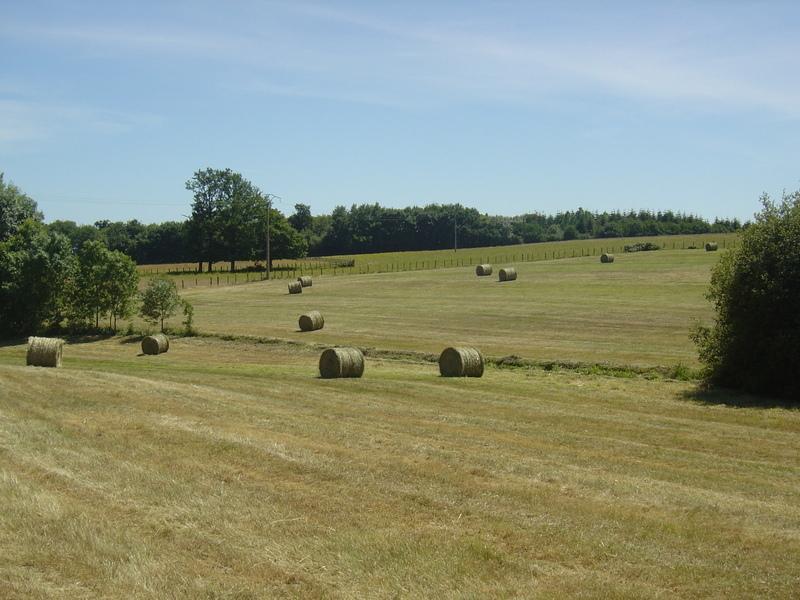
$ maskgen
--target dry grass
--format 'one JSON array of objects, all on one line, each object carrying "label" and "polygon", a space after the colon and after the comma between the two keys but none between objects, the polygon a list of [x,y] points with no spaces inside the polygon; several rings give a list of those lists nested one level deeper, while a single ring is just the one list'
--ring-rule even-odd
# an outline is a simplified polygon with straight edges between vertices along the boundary
[{"label": "dry grass", "polygon": [[[711,321],[711,307],[704,295],[708,286],[710,268],[722,254],[699,251],[664,251],[619,255],[611,270],[600,264],[596,257],[519,264],[519,280],[505,287],[488,278],[477,278],[470,267],[425,271],[354,276],[318,277],[314,289],[314,307],[326,316],[325,328],[315,333],[315,340],[322,344],[419,351],[438,355],[444,345],[476,346],[489,357],[515,354],[529,359],[597,361],[604,360],[623,365],[697,365],[696,350],[688,337],[694,320]],[[195,305],[195,325],[201,332],[282,338],[303,341],[303,334],[296,331],[297,304],[286,300],[285,283],[277,281],[223,288],[189,290],[184,294]]]},{"label": "dry grass", "polygon": [[155,361],[136,357],[137,346],[115,340],[70,346],[61,370],[24,368],[25,346],[0,347],[0,598],[523,597],[796,597],[800,532],[800,418],[797,410],[728,407],[686,398],[693,388],[681,383],[488,368],[482,379],[439,379],[435,365],[372,360],[366,378],[325,382],[316,377],[317,353],[298,348],[197,339],[173,339],[174,350]]}]

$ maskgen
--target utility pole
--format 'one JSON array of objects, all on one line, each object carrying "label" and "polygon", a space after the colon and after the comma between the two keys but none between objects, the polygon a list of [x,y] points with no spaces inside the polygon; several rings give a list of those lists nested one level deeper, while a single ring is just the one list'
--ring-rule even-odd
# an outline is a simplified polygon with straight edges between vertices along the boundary
[{"label": "utility pole", "polygon": [[266,279],[269,280],[271,273],[270,246],[270,217],[271,207],[270,196],[268,193],[266,197],[267,205],[266,228]]},{"label": "utility pole", "polygon": [[457,243],[457,217],[454,216],[454,252],[456,252],[458,248]]}]

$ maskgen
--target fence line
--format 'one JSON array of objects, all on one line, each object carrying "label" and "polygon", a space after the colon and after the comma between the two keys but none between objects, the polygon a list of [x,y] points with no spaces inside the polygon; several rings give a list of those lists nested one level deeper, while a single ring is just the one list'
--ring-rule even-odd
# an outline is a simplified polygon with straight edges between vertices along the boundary
[{"label": "fence line", "polygon": [[[515,262],[538,262],[595,256],[605,253],[623,252],[623,246],[599,246],[593,245],[579,248],[545,249],[541,254],[534,252],[488,254],[475,256],[471,254],[467,257],[437,258],[408,261],[391,261],[384,263],[367,262],[350,266],[342,266],[333,261],[329,263],[318,261],[310,263],[296,262],[279,266],[271,271],[271,279],[283,281],[306,275],[323,277],[345,275],[406,272],[444,268],[458,268],[486,263],[499,264]],[[266,271],[257,271],[258,277],[251,277],[252,271],[236,272],[232,273],[228,270],[221,270],[213,275],[207,275],[209,287],[236,285],[266,280]],[[200,287],[205,280],[198,274],[193,277],[180,277],[180,289],[185,289],[194,280],[194,287]],[[661,249],[687,249],[687,239],[664,241],[661,245]],[[688,248],[702,250],[707,240],[689,240]],[[723,249],[737,247],[737,240],[723,238],[720,245]],[[164,269],[157,267],[149,270],[140,270],[140,274],[163,275]],[[226,273],[223,280],[219,272]]]}]

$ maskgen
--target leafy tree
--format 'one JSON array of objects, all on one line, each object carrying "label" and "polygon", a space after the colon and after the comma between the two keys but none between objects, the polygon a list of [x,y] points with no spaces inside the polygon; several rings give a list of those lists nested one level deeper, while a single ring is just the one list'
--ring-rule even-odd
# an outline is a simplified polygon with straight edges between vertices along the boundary
[{"label": "leafy tree", "polygon": [[312,227],[313,219],[310,207],[305,204],[294,204],[295,212],[294,214],[288,217],[288,222],[293,228],[299,232],[302,232]]},{"label": "leafy tree", "polygon": [[577,228],[571,224],[566,226],[563,231],[563,239],[568,241],[569,240],[574,240],[578,237],[578,233]]},{"label": "leafy tree", "polygon": [[75,260],[68,240],[65,236],[50,232],[39,221],[29,220],[19,225],[15,233],[5,241],[0,242],[0,332],[15,335],[25,334],[59,324],[63,318],[67,301],[67,285],[75,271]]},{"label": "leafy tree", "polygon": [[160,323],[160,328],[163,333],[164,329],[164,320],[174,315],[181,303],[181,301],[174,281],[164,278],[155,278],[150,280],[146,288],[141,294],[142,302],[140,311],[140,315],[147,321],[153,324]]},{"label": "leafy tree", "polygon": [[190,223],[190,238],[200,257],[208,262],[210,271],[212,262],[215,258],[224,257],[230,262],[231,270],[235,270],[235,261],[239,258],[249,256],[255,249],[258,232],[258,219],[261,208],[265,203],[260,191],[240,174],[228,169],[221,170],[209,168],[195,173],[191,180],[186,182],[186,188],[194,193],[194,198]]},{"label": "leafy tree", "polygon": [[763,209],[756,217],[756,222],[742,232],[739,246],[723,254],[713,271],[709,296],[716,309],[715,324],[710,328],[698,327],[693,335],[710,381],[724,386],[798,400],[800,393],[797,375],[800,370],[800,311],[797,306],[800,295],[800,190],[790,195],[784,194],[781,204],[774,204],[767,195],[762,196]]},{"label": "leafy tree", "polygon": [[85,241],[92,240],[100,240],[102,236],[99,229],[92,225],[79,225],[70,220],[57,220],[46,225],[51,232],[59,233],[68,237],[71,243],[73,250],[77,252],[82,246]]},{"label": "leafy tree", "polygon": [[139,275],[134,262],[131,258],[119,251],[111,251],[106,254],[105,277],[105,290],[108,300],[108,306],[110,321],[113,320],[113,330],[117,331],[117,319],[130,317],[133,312],[139,280]]},{"label": "leafy tree", "polygon": [[227,183],[229,178],[233,176],[233,172],[229,169],[222,171],[208,168],[196,171],[191,179],[186,182],[186,189],[193,192],[192,212],[189,222],[188,232],[190,244],[198,259],[198,271],[202,271],[202,265],[204,261],[208,263],[208,271],[211,271],[212,263],[217,259],[219,252],[219,246],[216,230],[218,209],[223,198],[229,193]]},{"label": "leafy tree", "polygon": [[[291,226],[285,216],[276,209],[269,207],[270,217],[269,222],[271,251],[270,255],[271,261],[276,259],[295,258],[305,256],[308,247],[305,238]],[[266,257],[266,224],[267,204],[265,200],[260,213],[257,229],[257,241],[252,253],[251,259]]]},{"label": "leafy tree", "polygon": [[14,184],[4,182],[4,174],[0,172],[0,241],[5,240],[17,232],[24,221],[29,220],[41,221],[43,217],[41,212],[37,210],[36,202],[25,194]]},{"label": "leafy tree", "polygon": [[79,251],[77,256],[78,270],[71,289],[70,312],[70,320],[75,323],[93,320],[95,327],[99,328],[101,316],[109,312],[111,305],[111,300],[107,283],[107,267],[109,260],[109,251],[103,242],[95,240],[90,240],[85,242]]}]

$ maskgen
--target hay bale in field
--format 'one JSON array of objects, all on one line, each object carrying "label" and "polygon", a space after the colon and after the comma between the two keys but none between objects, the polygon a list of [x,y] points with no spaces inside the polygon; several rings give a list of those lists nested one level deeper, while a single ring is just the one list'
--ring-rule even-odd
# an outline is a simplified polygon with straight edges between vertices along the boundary
[{"label": "hay bale in field", "polygon": [[439,365],[441,377],[482,377],[484,370],[484,360],[480,351],[472,347],[448,347],[441,354],[439,358]]},{"label": "hay bale in field", "polygon": [[491,264],[480,264],[476,266],[476,276],[487,276],[492,275],[493,269]]},{"label": "hay bale in field", "polygon": [[362,377],[365,365],[363,353],[357,348],[347,347],[328,348],[321,354],[319,362],[319,371],[322,378]]},{"label": "hay bale in field", "polygon": [[708,251],[717,251],[718,249],[718,244],[715,242],[709,242],[705,244],[705,250]]},{"label": "hay bale in field", "polygon": [[297,278],[297,281],[300,282],[302,287],[311,287],[312,285],[312,277],[310,276],[302,276]]},{"label": "hay bale in field", "polygon": [[164,333],[161,333],[150,336],[143,337],[141,344],[142,352],[147,355],[156,355],[167,352],[169,348],[169,339]]},{"label": "hay bale in field", "polygon": [[601,263],[613,263],[615,259],[615,254],[603,253],[601,256]]},{"label": "hay bale in field", "polygon": [[288,288],[289,294],[297,294],[302,293],[302,285],[300,281],[293,281],[288,284]]},{"label": "hay bale in field", "polygon": [[508,268],[503,268],[499,270],[499,281],[503,282],[506,281],[512,281],[517,279],[517,273],[515,267],[506,267]]},{"label": "hay bale in field", "polygon": [[299,326],[302,331],[310,331],[322,329],[324,325],[324,316],[318,311],[311,311],[305,314],[304,314],[299,317]]},{"label": "hay bale in field", "polygon": [[26,358],[26,364],[29,366],[52,367],[58,368],[62,366],[63,340],[58,338],[48,338],[32,336],[28,338],[28,346]]}]

